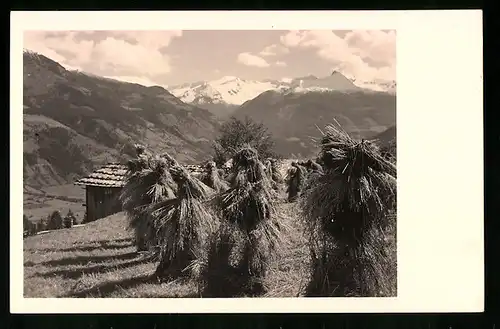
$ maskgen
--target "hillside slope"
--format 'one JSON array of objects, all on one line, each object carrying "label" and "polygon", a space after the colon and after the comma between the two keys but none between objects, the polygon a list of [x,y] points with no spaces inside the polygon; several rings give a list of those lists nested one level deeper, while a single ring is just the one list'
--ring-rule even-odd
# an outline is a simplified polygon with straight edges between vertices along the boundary
[{"label": "hillside slope", "polygon": [[387,145],[393,141],[397,140],[397,132],[396,127],[395,125],[390,127],[386,130],[378,134],[373,138],[377,140],[378,140],[381,145]]},{"label": "hillside slope", "polygon": [[377,134],[396,124],[396,99],[395,95],[383,92],[367,91],[309,91],[303,92],[288,92],[268,91],[245,103],[234,113],[234,117],[241,118],[247,116],[256,121],[264,123],[273,134],[277,142],[277,151],[284,155],[309,156],[317,152],[317,144],[312,140],[321,136],[320,128],[337,120],[344,130],[358,138],[372,138]]},{"label": "hillside slope", "polygon": [[162,87],[147,87],[67,70],[50,58],[30,52],[24,52],[23,57],[24,70],[23,77],[23,137],[23,173],[25,185],[38,187],[71,182],[78,176],[86,174],[96,166],[109,161],[121,160],[134,153],[133,143],[145,143],[155,151],[167,151],[182,162],[191,162],[203,160],[210,150],[210,142],[213,138],[219,124],[213,115],[207,111],[192,105],[185,104]]}]

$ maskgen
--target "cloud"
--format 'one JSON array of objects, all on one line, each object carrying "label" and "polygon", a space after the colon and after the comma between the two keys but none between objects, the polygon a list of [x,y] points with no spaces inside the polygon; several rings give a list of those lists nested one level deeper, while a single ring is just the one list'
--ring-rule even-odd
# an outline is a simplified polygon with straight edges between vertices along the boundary
[{"label": "cloud", "polygon": [[269,67],[270,65],[266,60],[258,56],[250,54],[251,53],[245,52],[244,53],[240,53],[237,58],[238,62],[244,65],[263,68],[265,67]]},{"label": "cloud", "polygon": [[146,76],[153,77],[156,75],[169,73],[171,71],[170,58],[159,51],[159,49],[149,48],[141,44],[133,45],[123,40],[113,38],[109,37],[95,46],[92,53],[92,58],[101,71],[112,71],[121,75],[129,75],[141,73]]},{"label": "cloud", "polygon": [[276,61],[275,64],[276,66],[285,67],[288,65],[284,62],[282,61]]},{"label": "cloud", "polygon": [[24,48],[31,50],[44,55],[60,63],[64,66],[68,66],[75,69],[81,69],[82,64],[89,62],[92,49],[95,44],[91,41],[75,41],[75,32],[57,33],[34,31],[30,31],[24,33]]},{"label": "cloud", "polygon": [[393,31],[385,31],[375,30],[371,31],[357,30],[346,33],[344,37],[340,37],[332,31],[319,30],[305,31],[297,31],[293,30],[280,37],[280,41],[284,46],[292,48],[305,48],[314,49],[317,55],[327,61],[331,62],[334,68],[339,70],[347,75],[352,76],[361,81],[384,80],[396,80],[396,33]]},{"label": "cloud", "polygon": [[387,65],[392,65],[396,60],[396,35],[395,31],[391,31],[385,32],[377,30],[366,31],[360,30],[348,32],[345,37],[346,41],[352,49],[365,59],[369,59],[376,62]]},{"label": "cloud", "polygon": [[165,48],[169,46],[173,39],[182,36],[182,31],[68,31],[60,32],[30,31],[24,33],[24,48],[40,53],[58,62],[64,66],[100,75],[111,77],[144,77],[145,81],[153,79],[157,76],[169,73],[172,69],[169,56],[164,52]]},{"label": "cloud", "polygon": [[150,49],[160,49],[169,46],[173,39],[182,36],[182,30],[170,30],[168,31],[109,31],[110,35],[115,38],[120,39],[124,38],[133,40],[144,47]]},{"label": "cloud", "polygon": [[142,77],[138,76],[139,77],[133,76],[105,76],[105,78],[107,78],[121,81],[126,82],[139,84],[147,87],[154,86],[158,86],[159,84],[152,81],[146,77]]},{"label": "cloud", "polygon": [[280,40],[283,45],[287,47],[297,47],[300,43],[303,38],[300,31],[296,30],[290,30],[287,34],[280,37]]},{"label": "cloud", "polygon": [[266,47],[258,54],[265,57],[281,55],[289,53],[289,50],[281,45],[277,44],[273,44],[271,45]]}]

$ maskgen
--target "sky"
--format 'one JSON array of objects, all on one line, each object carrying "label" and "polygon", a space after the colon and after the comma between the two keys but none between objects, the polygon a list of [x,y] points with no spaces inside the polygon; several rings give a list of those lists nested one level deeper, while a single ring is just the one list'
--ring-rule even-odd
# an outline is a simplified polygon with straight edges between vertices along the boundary
[{"label": "sky", "polygon": [[233,76],[250,80],[277,79],[288,79],[312,74],[321,77],[329,75],[334,70],[338,70],[348,77],[363,82],[396,80],[396,32],[392,30],[351,30],[347,31],[313,30],[282,31],[276,30],[242,30],[224,31],[208,30],[146,31],[25,31],[23,48],[40,53],[58,62],[68,69],[76,69],[101,76],[147,85],[174,86],[180,84],[200,81],[215,80],[225,76]]}]

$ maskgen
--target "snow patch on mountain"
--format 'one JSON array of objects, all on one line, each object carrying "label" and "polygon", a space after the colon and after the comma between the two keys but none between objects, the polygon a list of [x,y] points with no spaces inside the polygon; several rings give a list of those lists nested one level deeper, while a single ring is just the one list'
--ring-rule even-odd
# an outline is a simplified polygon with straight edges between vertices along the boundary
[{"label": "snow patch on mountain", "polygon": [[246,101],[254,98],[266,91],[271,90],[275,90],[286,87],[286,83],[281,83],[277,81],[261,81],[245,80],[232,76],[225,76],[216,80],[205,82],[200,82],[192,84],[186,84],[179,86],[170,87],[170,92],[183,101],[188,103],[199,104],[229,104],[240,105]]},{"label": "snow patch on mountain", "polygon": [[280,80],[267,79],[262,81],[248,80],[244,80],[234,76],[225,76],[219,79],[210,81],[203,81],[175,86],[168,88],[170,92],[184,102],[199,105],[240,105],[247,101],[256,97],[264,92],[272,90],[288,93],[293,92],[301,93],[308,92],[345,91],[354,91],[363,89],[376,91],[387,92],[395,91],[395,81],[388,82],[384,81],[362,82],[346,76],[338,70],[334,70],[329,76],[319,78],[313,75],[310,75],[292,79],[287,77]]}]

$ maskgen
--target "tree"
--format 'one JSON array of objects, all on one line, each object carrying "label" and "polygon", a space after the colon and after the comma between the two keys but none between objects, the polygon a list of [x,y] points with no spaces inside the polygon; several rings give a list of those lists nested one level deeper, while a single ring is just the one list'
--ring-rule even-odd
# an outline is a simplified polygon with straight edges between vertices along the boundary
[{"label": "tree", "polygon": [[213,146],[214,152],[214,156],[213,160],[220,166],[244,146],[249,146],[258,151],[259,158],[263,159],[277,156],[274,151],[275,142],[272,135],[264,124],[255,122],[248,117],[242,120],[232,117],[222,125],[219,130],[219,136],[215,141]]},{"label": "tree", "polygon": [[64,227],[66,228],[70,228],[75,224],[76,220],[75,216],[70,208],[65,218],[64,219]]},{"label": "tree", "polygon": [[49,220],[47,224],[47,229],[50,230],[55,230],[63,228],[63,218],[58,210],[56,210],[50,215]]},{"label": "tree", "polygon": [[27,230],[29,226],[30,222],[27,216],[28,215],[23,215],[23,226],[24,230]]},{"label": "tree", "polygon": [[23,231],[28,235],[33,235],[34,233],[34,225],[29,219],[26,215],[23,215]]},{"label": "tree", "polygon": [[47,230],[47,228],[49,221],[50,216],[46,216],[48,217],[42,217],[40,220],[38,227],[38,231],[43,231]]}]

